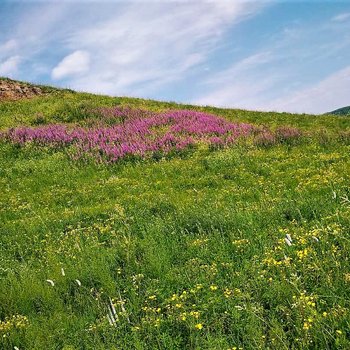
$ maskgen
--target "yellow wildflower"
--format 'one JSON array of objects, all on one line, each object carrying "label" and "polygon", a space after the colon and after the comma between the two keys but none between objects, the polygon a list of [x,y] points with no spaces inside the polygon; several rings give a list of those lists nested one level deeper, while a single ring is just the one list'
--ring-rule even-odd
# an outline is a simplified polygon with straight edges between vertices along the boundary
[{"label": "yellow wildflower", "polygon": [[304,322],[303,327],[304,330],[308,330],[311,326],[308,322]]}]

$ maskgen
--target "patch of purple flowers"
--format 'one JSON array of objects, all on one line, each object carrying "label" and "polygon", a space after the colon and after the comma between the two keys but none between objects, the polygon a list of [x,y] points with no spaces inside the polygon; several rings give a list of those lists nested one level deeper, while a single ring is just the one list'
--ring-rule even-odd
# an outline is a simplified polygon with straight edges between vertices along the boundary
[{"label": "patch of purple flowers", "polygon": [[136,109],[116,107],[99,109],[100,121],[113,118],[119,122],[111,126],[106,126],[107,122],[102,125],[90,128],[57,124],[53,124],[35,128],[27,127],[22,127],[8,130],[3,136],[10,142],[21,145],[28,143],[45,146],[60,147],[72,146],[72,158],[77,159],[91,157],[99,161],[115,162],[122,158],[129,156],[146,157],[156,153],[166,154],[173,151],[180,151],[200,143],[204,143],[215,148],[226,146],[233,143],[240,137],[250,135],[255,128],[251,124],[239,123],[233,123],[212,114],[187,110],[177,110],[157,113]]},{"label": "patch of purple flowers", "polygon": [[276,129],[276,137],[280,142],[284,142],[294,140],[296,140],[303,136],[302,132],[298,129],[293,127],[287,126],[281,126]]}]

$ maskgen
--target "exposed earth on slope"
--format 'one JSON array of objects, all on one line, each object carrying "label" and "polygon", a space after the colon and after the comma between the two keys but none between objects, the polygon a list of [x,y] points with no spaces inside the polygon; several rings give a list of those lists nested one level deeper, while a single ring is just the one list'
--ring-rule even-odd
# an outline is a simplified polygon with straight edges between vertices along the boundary
[{"label": "exposed earth on slope", "polygon": [[29,98],[40,95],[44,94],[43,90],[39,87],[28,84],[7,79],[0,79],[0,100],[17,100],[23,98]]}]

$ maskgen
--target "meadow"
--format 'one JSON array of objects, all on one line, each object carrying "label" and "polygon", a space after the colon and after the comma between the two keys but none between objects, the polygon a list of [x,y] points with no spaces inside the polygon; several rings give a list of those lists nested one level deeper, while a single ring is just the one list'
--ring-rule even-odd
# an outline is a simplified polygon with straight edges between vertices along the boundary
[{"label": "meadow", "polygon": [[116,98],[54,89],[46,95],[24,100],[0,102],[0,347],[4,349],[185,349],[231,350],[250,349],[350,349],[350,344],[350,240],[350,118],[331,115],[319,116],[200,107],[124,97]]}]

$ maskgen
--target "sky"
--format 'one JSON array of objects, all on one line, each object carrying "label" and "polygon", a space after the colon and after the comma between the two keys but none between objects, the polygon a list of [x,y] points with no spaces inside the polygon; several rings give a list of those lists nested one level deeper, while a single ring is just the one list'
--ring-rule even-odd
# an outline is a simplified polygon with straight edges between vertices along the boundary
[{"label": "sky", "polygon": [[293,0],[287,1],[270,0],[250,1],[231,0],[195,1],[146,0],[130,1],[76,1],[70,0],[52,1],[16,1],[0,0],[0,75],[15,79],[97,93],[119,96],[131,96],[195,104],[268,111],[279,111],[321,114],[350,104],[350,1]]}]

